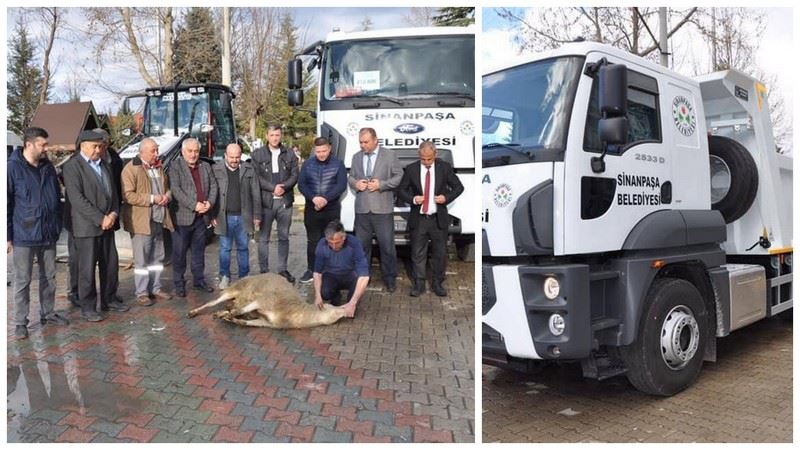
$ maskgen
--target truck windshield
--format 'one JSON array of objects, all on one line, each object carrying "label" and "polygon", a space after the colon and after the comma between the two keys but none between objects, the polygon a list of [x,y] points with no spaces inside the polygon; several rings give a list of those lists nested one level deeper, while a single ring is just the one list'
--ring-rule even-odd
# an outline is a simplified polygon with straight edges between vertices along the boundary
[{"label": "truck windshield", "polygon": [[[145,117],[144,133],[149,136],[173,135],[174,129],[174,92],[167,92],[160,96],[148,96]],[[209,123],[208,108],[208,92],[196,93],[191,93],[187,91],[178,91],[178,130],[179,134],[187,133],[191,121],[193,137],[199,137],[199,125]]]},{"label": "truck windshield", "polygon": [[328,45],[324,56],[325,66],[323,77],[323,94],[325,102],[335,102],[386,98],[386,107],[411,106],[425,107],[424,103],[449,97],[457,101],[452,106],[472,106],[474,102],[474,36],[419,37],[335,42]]},{"label": "truck windshield", "polygon": [[488,166],[529,162],[563,160],[570,115],[584,57],[562,57],[531,63],[483,76],[482,137],[484,167]]}]

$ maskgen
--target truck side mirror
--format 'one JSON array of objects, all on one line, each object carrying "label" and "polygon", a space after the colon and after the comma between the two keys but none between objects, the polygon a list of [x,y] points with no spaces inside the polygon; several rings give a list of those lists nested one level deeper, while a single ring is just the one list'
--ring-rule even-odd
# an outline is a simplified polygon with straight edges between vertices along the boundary
[{"label": "truck side mirror", "polygon": [[288,106],[299,106],[303,105],[304,99],[304,93],[302,89],[292,89],[288,91]]},{"label": "truck side mirror", "polygon": [[627,143],[629,129],[627,116],[627,67],[623,64],[613,64],[603,63],[598,70],[599,96],[599,107],[601,115],[598,125],[599,138],[605,144],[601,156],[591,158],[591,168],[594,173],[601,173],[605,171],[604,158],[610,145],[620,146]]},{"label": "truck side mirror", "polygon": [[288,88],[291,90],[298,89],[302,87],[302,61],[298,58],[294,58],[288,62]]},{"label": "truck side mirror", "polygon": [[601,119],[599,120],[598,129],[600,139],[608,145],[623,145],[627,143],[628,131],[628,122],[627,117],[613,117]]},{"label": "truck side mirror", "polygon": [[627,69],[625,65],[621,64],[615,64],[611,65],[604,65],[599,70],[599,104],[601,114],[605,117],[614,117],[625,116],[627,113]]}]

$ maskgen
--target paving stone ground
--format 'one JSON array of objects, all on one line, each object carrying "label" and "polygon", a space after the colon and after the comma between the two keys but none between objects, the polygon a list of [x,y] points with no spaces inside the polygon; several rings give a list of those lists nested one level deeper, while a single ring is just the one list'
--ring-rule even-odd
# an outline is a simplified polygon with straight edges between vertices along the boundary
[{"label": "paving stone ground", "polygon": [[[65,299],[67,264],[58,264],[56,309],[65,312],[72,323],[69,327],[31,325],[29,340],[15,340],[12,326],[7,324],[7,425],[9,442],[474,442],[474,264],[450,260],[446,285],[451,295],[444,299],[427,294],[417,300],[406,295],[411,286],[404,271],[394,295],[384,291],[381,281],[373,281],[354,318],[316,329],[284,331],[234,326],[205,315],[189,320],[185,312],[219,295],[189,290],[188,299],[175,299],[146,308],[134,306],[128,313],[112,313],[101,323],[86,323]],[[305,233],[297,213],[291,231],[290,270],[299,278],[305,267]],[[120,296],[129,301],[133,299],[133,269],[120,270]],[[214,281],[217,264],[217,244],[206,250],[206,277]],[[31,318],[38,318],[37,286],[32,286]],[[258,271],[255,246],[251,241],[251,274]],[[166,268],[164,284],[171,289],[171,268]],[[305,286],[300,289],[310,302],[312,293]],[[375,258],[372,270],[376,280],[380,279]]]},{"label": "paving stone ground", "polygon": [[773,442],[792,442],[792,324],[773,318],[752,325],[718,341],[718,357],[715,363],[705,363],[697,383],[685,391],[670,398],[653,397],[637,392],[624,376],[598,381],[581,378],[580,366],[550,367],[529,375],[505,371],[486,365],[482,367],[482,441],[486,443],[501,442],[737,442],[750,443]]}]

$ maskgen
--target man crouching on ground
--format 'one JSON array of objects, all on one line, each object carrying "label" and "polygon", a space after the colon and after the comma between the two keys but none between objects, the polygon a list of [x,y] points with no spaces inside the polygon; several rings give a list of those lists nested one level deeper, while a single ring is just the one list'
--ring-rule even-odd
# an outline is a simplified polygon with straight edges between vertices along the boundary
[{"label": "man crouching on ground", "polygon": [[329,223],[324,230],[324,236],[316,245],[313,278],[315,293],[315,305],[322,309],[324,300],[336,306],[342,306],[340,290],[348,289],[348,302],[343,305],[346,310],[346,317],[354,317],[356,306],[366,289],[369,279],[369,270],[361,243],[355,236],[347,235],[341,222],[336,220]]}]

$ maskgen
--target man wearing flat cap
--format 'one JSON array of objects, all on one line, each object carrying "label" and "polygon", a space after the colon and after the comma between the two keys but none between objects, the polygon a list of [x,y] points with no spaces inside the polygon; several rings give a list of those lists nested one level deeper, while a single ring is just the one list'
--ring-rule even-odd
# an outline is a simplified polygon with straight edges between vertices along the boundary
[{"label": "man wearing flat cap", "polygon": [[[100,153],[101,159],[107,163],[111,169],[112,181],[112,185],[117,194],[117,205],[119,208],[122,202],[121,175],[123,168],[123,162],[115,150],[110,147],[111,143],[111,138],[107,131],[101,128],[96,128],[90,131],[92,131],[102,136],[102,145]],[[69,262],[69,284],[68,299],[74,306],[79,306],[78,297],[78,277],[77,258],[70,257]],[[118,276],[117,271],[111,271],[107,279],[108,283],[106,289],[115,301],[120,301],[117,295],[118,285]],[[68,251],[71,256],[77,251],[74,246],[74,239],[72,235],[70,220],[70,206],[68,202],[66,205],[66,222],[65,226],[68,232]],[[120,230],[120,221],[116,221],[113,231]]]},{"label": "man wearing flat cap", "polygon": [[103,317],[97,311],[97,289],[95,283],[95,270],[99,263],[100,289],[100,310],[126,311],[130,308],[116,299],[115,287],[111,281],[117,279],[118,259],[114,238],[114,228],[119,216],[119,200],[110,165],[102,160],[103,135],[93,130],[81,131],[78,142],[79,152],[64,164],[63,172],[67,199],[70,204],[70,218],[78,270],[78,302],[84,319],[91,322],[102,321]]}]

